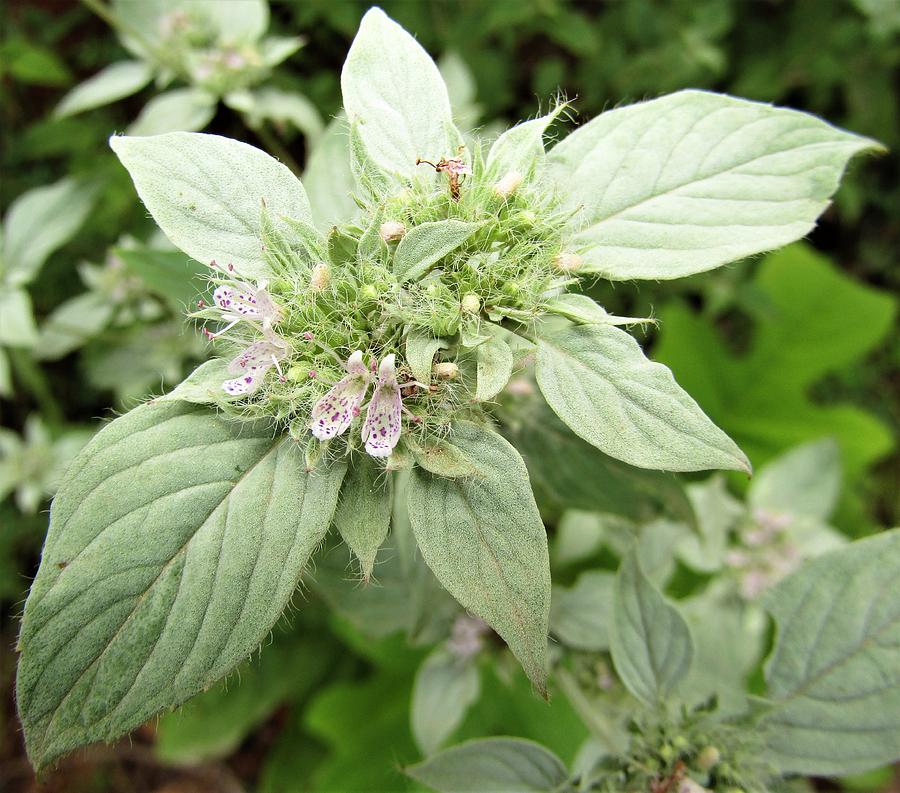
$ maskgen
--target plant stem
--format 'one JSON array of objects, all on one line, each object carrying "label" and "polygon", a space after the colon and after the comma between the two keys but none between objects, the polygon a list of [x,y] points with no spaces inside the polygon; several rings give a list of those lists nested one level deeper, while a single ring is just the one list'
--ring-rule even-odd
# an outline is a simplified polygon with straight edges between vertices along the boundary
[{"label": "plant stem", "polygon": [[282,140],[274,133],[267,128],[263,121],[257,128],[249,124],[246,117],[242,116],[244,122],[259,138],[271,154],[280,160],[292,171],[299,177],[302,171],[296,159],[292,156]]},{"label": "plant stem", "polygon": [[54,395],[44,373],[25,350],[11,348],[7,350],[16,378],[25,385],[34,397],[46,419],[51,423],[62,424],[65,420],[64,414]]}]

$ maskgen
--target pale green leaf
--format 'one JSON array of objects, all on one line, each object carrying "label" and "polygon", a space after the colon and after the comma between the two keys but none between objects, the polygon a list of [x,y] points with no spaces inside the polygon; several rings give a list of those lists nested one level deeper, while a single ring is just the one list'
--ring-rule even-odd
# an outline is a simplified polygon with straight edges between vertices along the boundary
[{"label": "pale green leaf", "polygon": [[656,706],[670,695],[689,671],[693,654],[693,644],[687,623],[675,607],[668,602],[642,571],[636,551],[632,550],[622,560],[616,579],[613,601],[613,612],[610,624],[610,644],[615,667],[622,681],[633,695],[651,707]]},{"label": "pale green leaf", "polygon": [[452,124],[452,114],[447,91],[436,65],[412,36],[377,8],[372,8],[365,15],[347,56],[341,76],[344,107],[351,122],[359,121],[359,133],[368,153],[386,171],[402,177],[413,177],[417,172],[416,161],[420,158],[432,160],[455,155],[460,139]]},{"label": "pale green leaf", "polygon": [[154,401],[182,401],[197,404],[215,404],[225,400],[225,394],[221,387],[224,381],[233,377],[228,371],[228,361],[216,358],[205,362],[199,366],[169,393],[159,397]]},{"label": "pale green leaf", "polygon": [[7,353],[0,346],[0,396],[7,397],[11,396],[12,392],[12,379],[9,360]]},{"label": "pale green leaf", "polygon": [[115,309],[106,295],[96,292],[87,292],[66,301],[56,308],[46,319],[40,329],[39,338],[35,346],[35,357],[40,360],[56,360],[81,346],[105,328],[112,317]]},{"label": "pale green leaf", "polygon": [[837,503],[841,487],[841,468],[840,451],[835,441],[829,438],[795,447],[763,467],[751,484],[747,497],[750,507],[773,513],[824,520],[828,518]]},{"label": "pale green leaf", "polygon": [[247,120],[252,127],[256,128],[269,121],[281,126],[290,125],[309,138],[316,138],[322,133],[324,126],[320,114],[311,101],[301,94],[267,86],[251,91],[243,91],[227,95],[224,100],[232,108],[246,114]]},{"label": "pale green leaf", "polygon": [[0,344],[17,347],[30,347],[36,342],[38,335],[29,294],[23,289],[6,289],[0,289]]},{"label": "pale green leaf", "polygon": [[697,519],[696,531],[690,533],[681,539],[677,548],[678,555],[687,565],[695,570],[710,573],[721,569],[724,564],[729,545],[729,537],[739,520],[745,517],[746,511],[742,503],[729,494],[724,476],[715,475],[707,481],[688,485],[687,492]]},{"label": "pale green leaf", "polygon": [[547,401],[560,418],[578,435],[607,454],[639,467],[676,471],[687,471],[720,468],[750,471],[749,462],[737,446],[710,421],[691,397],[678,386],[667,367],[648,360],[637,343],[630,335],[612,326],[580,325],[558,329],[546,328],[539,340],[536,373],[538,382]]},{"label": "pale green leaf", "polygon": [[148,63],[141,61],[122,61],[108,65],[97,74],[72,89],[61,101],[54,111],[55,118],[63,118],[115,102],[136,93],[148,85],[153,75],[152,69]]},{"label": "pale green leaf", "polygon": [[326,231],[335,224],[352,220],[359,210],[352,196],[355,189],[354,175],[350,168],[350,158],[347,120],[341,115],[330,122],[312,147],[303,176],[303,183],[307,190],[316,226],[322,231]]},{"label": "pale green leaf", "polygon": [[439,338],[435,338],[419,331],[413,331],[408,334],[405,347],[406,360],[415,380],[425,385],[430,385],[432,376],[432,369],[434,357],[438,350],[447,346],[447,340]]},{"label": "pale green leaf", "polygon": [[561,760],[549,750],[534,742],[517,738],[495,737],[469,741],[450,748],[416,765],[407,768],[406,773],[416,781],[440,793],[564,793],[571,789],[567,784],[568,774]]},{"label": "pale green leaf", "polygon": [[24,285],[33,280],[48,257],[72,238],[82,225],[90,211],[98,194],[97,186],[72,178],[66,178],[53,184],[33,189],[19,196],[13,203],[4,219],[2,249],[2,264],[7,282],[14,285]]},{"label": "pale green leaf", "polygon": [[480,680],[477,664],[471,659],[460,658],[443,648],[436,648],[425,660],[417,671],[413,686],[411,706],[411,725],[414,739],[425,756],[434,753],[460,725],[468,709],[479,698]]},{"label": "pale green leaf", "polygon": [[607,571],[589,571],[582,574],[571,588],[553,587],[550,617],[550,631],[565,644],[578,650],[593,651],[605,651],[609,649],[609,623],[611,619],[615,576]]},{"label": "pale green leaf", "polygon": [[537,687],[544,691],[548,615],[550,602],[550,577],[546,535],[533,498],[524,463],[511,445],[495,433],[468,422],[455,423],[450,440],[471,460],[479,472],[471,478],[446,479],[414,467],[408,491],[409,516],[422,556],[443,586],[468,610],[485,620],[507,643]]},{"label": "pale green leaf", "polygon": [[531,397],[519,400],[514,414],[515,420],[505,427],[505,432],[525,459],[535,490],[561,507],[618,514],[643,522],[664,513],[676,517],[691,526],[696,520],[683,487],[674,474],[634,467],[606,455],[574,434],[550,409],[541,398]]},{"label": "pale green leaf", "polygon": [[368,455],[360,454],[352,457],[342,488],[338,505],[334,515],[334,522],[342,538],[358,559],[364,579],[368,580],[372,573],[377,553],[387,536],[390,526],[392,502],[391,476]]},{"label": "pale green leaf", "polygon": [[499,179],[511,172],[516,172],[524,179],[533,175],[544,163],[545,158],[543,140],[543,136],[547,129],[563,110],[566,105],[559,105],[550,114],[521,123],[511,128],[498,137],[491,147],[487,157],[485,178],[489,180]]},{"label": "pale green leaf", "polygon": [[483,401],[489,401],[499,394],[507,384],[511,376],[513,367],[513,354],[511,349],[499,332],[495,330],[486,342],[479,345],[476,349],[476,361],[477,383],[475,393],[476,400]]},{"label": "pale green leaf", "polygon": [[594,324],[623,326],[641,324],[656,324],[652,318],[629,317],[623,317],[610,314],[603,308],[586,295],[568,293],[561,295],[549,302],[546,311],[566,318],[577,324]]},{"label": "pale green leaf", "polygon": [[778,624],[778,638],[765,670],[769,699],[774,707],[762,721],[769,756],[783,772],[816,775],[853,774],[896,761],[900,754],[900,598],[896,597],[900,570],[900,528],[857,542],[809,562],[766,594],[764,603]]},{"label": "pale green leaf", "polygon": [[200,130],[207,126],[216,113],[216,99],[203,91],[193,88],[178,88],[157,95],[145,104],[138,117],[127,129],[128,136],[151,136],[180,131],[191,132]]},{"label": "pale green leaf", "polygon": [[596,273],[611,279],[673,279],[706,270],[798,240],[810,232],[835,191],[849,159],[859,152],[880,150],[877,142],[842,131],[809,114],[702,91],[687,90],[657,99],[608,111],[580,128],[550,151],[549,160],[570,208],[583,207],[576,217],[573,242],[585,260],[582,272]]},{"label": "pale green leaf", "polygon": [[259,47],[261,59],[267,67],[272,68],[284,62],[299,50],[304,45],[305,41],[302,37],[267,36],[260,43]]},{"label": "pale green leaf", "polygon": [[430,438],[422,446],[416,441],[407,438],[407,444],[410,448],[417,464],[429,472],[438,476],[452,478],[473,476],[478,473],[477,467],[465,454],[459,447],[444,439],[436,439]]},{"label": "pale green leaf", "polygon": [[480,224],[450,219],[423,223],[409,230],[399,243],[395,252],[393,267],[394,275],[401,281],[419,280],[430,268],[461,245],[479,228]]},{"label": "pale green leaf", "polygon": [[343,473],[340,465],[308,474],[296,443],[273,435],[268,423],[253,425],[230,422],[210,411],[182,402],[145,404],[106,426],[74,461],[54,503],[40,567],[27,602],[21,630],[17,696],[29,757],[39,769],[70,750],[90,743],[115,739],[164,709],[181,703],[228,673],[261,644],[289,601],[309,557],[330,526]]},{"label": "pale green leaf", "polygon": [[131,175],[141,199],[161,228],[175,245],[204,265],[215,260],[221,265],[233,264],[236,272],[247,278],[263,278],[268,272],[260,244],[261,211],[263,202],[273,218],[284,216],[311,223],[310,207],[302,185],[289,169],[260,150],[241,142],[214,135],[181,132],[147,138],[113,137],[109,143]]}]

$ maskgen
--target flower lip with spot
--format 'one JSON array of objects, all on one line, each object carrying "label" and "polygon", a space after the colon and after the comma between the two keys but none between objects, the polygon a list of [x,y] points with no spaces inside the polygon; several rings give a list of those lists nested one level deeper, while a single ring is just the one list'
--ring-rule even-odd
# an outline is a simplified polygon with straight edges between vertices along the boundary
[{"label": "flower lip with spot", "polygon": [[399,440],[401,429],[402,399],[396,376],[395,355],[391,354],[384,357],[379,366],[376,387],[368,407],[362,431],[362,438],[365,443],[365,452],[374,457],[389,457]]},{"label": "flower lip with spot", "polygon": [[206,331],[207,337],[211,339],[222,335],[243,320],[262,322],[264,330],[268,330],[281,319],[281,312],[268,293],[265,282],[260,282],[257,288],[243,282],[232,282],[218,285],[213,294],[213,303],[222,313],[221,319],[229,324],[215,334]]},{"label": "flower lip with spot", "polygon": [[275,366],[283,378],[279,363],[287,354],[286,344],[272,334],[267,334],[267,340],[252,343],[229,363],[227,370],[231,374],[240,376],[223,382],[222,388],[229,396],[240,396],[252,394],[259,388],[268,369]]},{"label": "flower lip with spot", "polygon": [[346,375],[315,403],[311,413],[310,430],[318,440],[328,440],[344,433],[358,414],[372,377],[363,360],[362,352],[357,350],[348,359],[345,365]]}]

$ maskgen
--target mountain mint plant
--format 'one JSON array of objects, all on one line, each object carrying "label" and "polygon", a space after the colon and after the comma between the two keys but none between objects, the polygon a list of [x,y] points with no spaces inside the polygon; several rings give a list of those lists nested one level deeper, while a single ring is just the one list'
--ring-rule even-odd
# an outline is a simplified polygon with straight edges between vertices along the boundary
[{"label": "mountain mint plant", "polygon": [[[556,417],[591,446],[629,466],[664,471],[751,470],[746,456],[622,327],[642,320],[613,316],[578,290],[596,280],[671,279],[699,273],[798,239],[812,230],[852,156],[879,146],[803,113],[695,90],[610,110],[547,149],[544,139],[569,106],[563,102],[501,134],[489,147],[466,142],[453,122],[445,85],[426,51],[377,8],[365,15],[344,66],[341,81],[359,220],[319,230],[302,184],[285,165],[247,144],[212,135],[178,132],[145,137],[115,136],[110,142],[150,213],[174,245],[208,269],[209,287],[190,312],[211,344],[211,358],[172,392],[137,407],[106,426],[75,460],[55,500],[42,560],[22,617],[17,694],[29,755],[39,768],[85,743],[113,739],[214,684],[261,645],[295,594],[301,575],[332,524],[359,560],[363,579],[372,576],[377,553],[402,509],[423,562],[458,603],[502,637],[540,693],[545,693],[551,584],[546,535],[520,453],[496,431],[494,405],[509,381],[533,360],[537,386]],[[645,700],[660,697],[666,686],[645,677],[633,685]],[[642,581],[639,563],[632,560],[630,586]],[[675,647],[688,646],[674,617]]]}]

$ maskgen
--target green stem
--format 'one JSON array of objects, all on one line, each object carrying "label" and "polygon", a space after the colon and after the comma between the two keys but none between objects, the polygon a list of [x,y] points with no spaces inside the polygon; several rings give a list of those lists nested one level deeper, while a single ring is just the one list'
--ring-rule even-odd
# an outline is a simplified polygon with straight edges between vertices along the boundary
[{"label": "green stem", "polygon": [[275,134],[267,128],[264,121],[257,127],[252,126],[248,121],[246,116],[242,116],[245,125],[252,130],[259,138],[269,152],[271,154],[277,158],[299,177],[302,171],[297,161],[290,153],[282,140]]},{"label": "green stem", "polygon": [[24,349],[8,348],[8,355],[17,380],[24,384],[34,397],[47,421],[56,424],[62,424],[65,420],[63,411],[56,399],[43,371],[34,361]]}]

